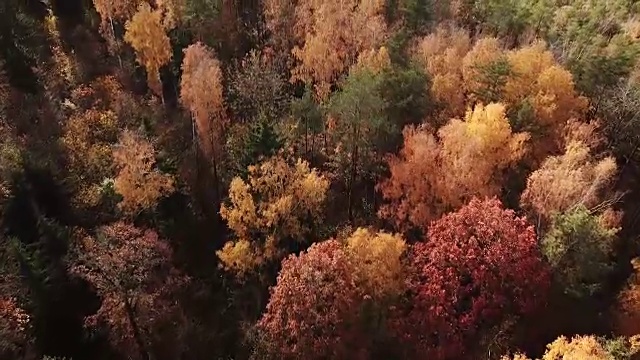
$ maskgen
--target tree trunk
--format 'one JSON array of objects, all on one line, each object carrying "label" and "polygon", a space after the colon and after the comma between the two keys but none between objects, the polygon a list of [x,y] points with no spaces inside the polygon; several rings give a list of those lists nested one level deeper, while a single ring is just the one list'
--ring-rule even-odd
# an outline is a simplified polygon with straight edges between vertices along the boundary
[{"label": "tree trunk", "polygon": [[140,329],[135,318],[134,310],[128,297],[125,297],[125,309],[129,322],[131,325],[135,341],[138,346],[141,359],[146,360],[150,359],[150,357],[143,340]]}]

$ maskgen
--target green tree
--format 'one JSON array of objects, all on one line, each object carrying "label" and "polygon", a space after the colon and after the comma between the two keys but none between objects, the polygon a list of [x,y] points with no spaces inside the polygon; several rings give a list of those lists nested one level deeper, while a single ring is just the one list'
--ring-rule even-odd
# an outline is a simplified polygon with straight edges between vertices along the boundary
[{"label": "green tree", "polygon": [[551,227],[541,243],[543,253],[551,265],[556,280],[567,294],[581,298],[590,296],[602,290],[613,264],[612,260],[617,230],[605,227],[597,216],[591,214],[585,206],[580,205],[564,213],[556,215],[553,219]]}]

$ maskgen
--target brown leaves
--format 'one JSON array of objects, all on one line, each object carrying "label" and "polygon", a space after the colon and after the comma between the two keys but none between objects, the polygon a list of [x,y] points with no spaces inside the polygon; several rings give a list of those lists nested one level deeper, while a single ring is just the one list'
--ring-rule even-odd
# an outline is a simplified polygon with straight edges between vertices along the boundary
[{"label": "brown leaves", "polygon": [[124,131],[119,143],[113,153],[115,165],[120,169],[114,183],[116,191],[124,198],[119,205],[120,209],[129,215],[134,215],[144,210],[154,208],[160,198],[173,192],[174,188],[171,176],[162,173],[154,168],[155,162],[155,151],[152,144],[130,131]]},{"label": "brown leaves", "polygon": [[149,85],[156,95],[162,96],[162,86],[159,75],[159,71],[162,66],[169,62],[172,56],[171,51],[170,41],[167,35],[162,12],[161,10],[152,10],[147,2],[140,4],[136,13],[126,24],[126,28],[125,41],[129,43],[136,51],[137,61],[146,68]]}]

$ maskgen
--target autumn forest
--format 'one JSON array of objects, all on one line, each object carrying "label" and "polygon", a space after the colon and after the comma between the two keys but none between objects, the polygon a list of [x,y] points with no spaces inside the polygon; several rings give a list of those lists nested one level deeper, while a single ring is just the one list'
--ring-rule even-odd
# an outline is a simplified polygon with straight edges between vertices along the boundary
[{"label": "autumn forest", "polygon": [[0,360],[392,360],[640,360],[640,0],[0,0]]}]

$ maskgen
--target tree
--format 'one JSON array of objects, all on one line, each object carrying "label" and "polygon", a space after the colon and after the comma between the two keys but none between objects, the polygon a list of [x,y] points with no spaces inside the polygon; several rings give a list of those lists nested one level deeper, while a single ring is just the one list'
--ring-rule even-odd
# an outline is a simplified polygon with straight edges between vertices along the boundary
[{"label": "tree", "polygon": [[270,121],[277,121],[286,110],[289,100],[287,79],[282,75],[282,71],[277,67],[272,58],[263,52],[252,50],[234,69],[229,82],[229,93],[233,110],[236,116],[246,121],[252,121],[260,116],[264,116]]},{"label": "tree", "polygon": [[387,121],[385,111],[387,105],[380,93],[381,77],[366,69],[350,74],[340,92],[334,93],[329,102],[330,125],[329,134],[335,147],[333,161],[336,177],[342,180],[347,190],[347,211],[350,221],[354,218],[355,189],[362,177],[368,176],[374,178],[372,171],[378,160],[376,149],[384,145],[381,141],[393,134],[397,129]]},{"label": "tree", "polygon": [[359,286],[364,292],[377,301],[390,297],[392,298],[402,293],[404,288],[403,278],[404,274],[404,266],[402,262],[402,258],[407,247],[405,242],[399,234],[392,234],[384,232],[376,232],[363,228],[357,228],[346,240],[345,250],[354,265],[355,277]]},{"label": "tree", "polygon": [[166,359],[176,358],[180,353],[180,339],[184,322],[183,316],[175,301],[177,292],[188,281],[171,263],[172,251],[168,244],[152,230],[143,230],[123,222],[118,222],[99,229],[96,237],[78,233],[77,258],[71,266],[71,271],[89,282],[103,299],[97,313],[85,318],[88,327],[107,327],[111,341],[126,357],[134,359],[148,359],[150,355]]},{"label": "tree", "polygon": [[264,352],[273,358],[286,359],[344,359],[363,359],[367,357],[362,346],[357,320],[358,310],[362,295],[355,282],[352,264],[339,243],[332,239],[312,246],[298,256],[292,255],[284,260],[276,285],[271,289],[271,297],[264,314],[257,325],[265,348]]},{"label": "tree", "polygon": [[222,250],[216,252],[224,268],[242,277],[256,270],[262,265],[282,258],[293,244],[308,241],[315,227],[320,223],[329,183],[325,178],[309,167],[308,163],[299,160],[292,166],[280,157],[275,156],[257,165],[250,166],[247,181],[237,177],[232,180],[229,192],[230,203],[222,205],[220,214],[235,235],[235,240],[227,242]]},{"label": "tree", "polygon": [[[608,360],[612,359],[629,360],[640,350],[639,339],[634,337],[627,339],[623,338],[615,339],[605,339],[589,335],[587,336],[576,336],[570,339],[564,336],[561,336],[548,345],[542,360],[570,360],[574,359],[595,360]],[[531,360],[522,354],[518,354],[514,358],[505,356],[501,360]]]},{"label": "tree", "polygon": [[438,197],[438,180],[436,175],[440,171],[439,166],[440,146],[433,134],[425,129],[406,127],[403,132],[404,144],[398,156],[390,156],[387,161],[390,172],[390,177],[381,181],[377,186],[383,197],[387,202],[380,207],[378,214],[381,218],[390,220],[395,227],[405,232],[413,227],[426,228],[427,224],[434,220],[445,211],[446,207]]},{"label": "tree", "polygon": [[410,258],[410,273],[406,279],[411,295],[408,307],[398,320],[400,335],[407,345],[408,355],[417,358],[443,359],[473,357],[474,350],[486,332],[513,317],[527,316],[544,303],[549,285],[549,273],[539,252],[533,227],[523,218],[516,217],[513,211],[503,209],[502,204],[496,198],[481,200],[476,198],[456,212],[451,213],[432,223],[428,231],[428,241],[415,244]]},{"label": "tree", "polygon": [[441,108],[441,112],[437,119],[437,124],[441,124],[456,116],[461,116],[465,110],[466,100],[464,90],[464,83],[461,70],[464,57],[471,48],[471,41],[467,32],[460,29],[439,26],[435,32],[421,39],[414,51],[416,60],[423,66],[425,70],[432,78],[430,89],[432,96]]},{"label": "tree", "polygon": [[160,198],[174,192],[174,184],[171,176],[154,169],[155,161],[155,151],[152,144],[130,131],[124,131],[117,146],[113,152],[114,160],[119,172],[114,181],[115,190],[123,197],[119,205],[120,209],[128,215],[135,215],[142,211],[154,208]]},{"label": "tree", "polygon": [[219,164],[221,156],[224,130],[227,122],[223,97],[222,72],[220,63],[209,48],[199,42],[188,46],[184,51],[185,56],[183,60],[180,99],[183,105],[191,112],[195,125],[194,134],[196,130],[202,151],[210,158],[212,163],[214,187],[216,198],[216,202],[220,202],[219,185]]},{"label": "tree", "polygon": [[102,196],[101,185],[104,180],[112,176],[114,170],[111,146],[118,140],[118,120],[114,112],[109,110],[99,110],[92,108],[85,111],[78,111],[69,118],[64,127],[64,133],[61,140],[66,154],[70,175],[69,179],[75,194],[73,201],[78,207],[91,208],[99,204]]},{"label": "tree", "polygon": [[475,195],[480,197],[498,195],[502,184],[500,176],[500,172],[516,162],[524,155],[525,151],[524,145],[529,138],[529,133],[513,133],[506,116],[504,105],[494,103],[486,106],[476,105],[473,110],[466,113],[464,121],[453,119],[446,125],[439,130],[438,135],[441,140],[442,147],[440,156],[444,168],[446,180],[441,182],[440,195],[444,202],[455,208],[463,204]]},{"label": "tree", "polygon": [[636,258],[631,261],[633,272],[628,280],[625,288],[619,293],[613,308],[613,321],[615,329],[618,333],[627,336],[632,336],[640,333],[640,259]]},{"label": "tree", "polygon": [[551,51],[546,49],[546,44],[542,42],[537,42],[530,45],[507,53],[507,60],[511,70],[511,74],[504,85],[504,101],[514,111],[524,104],[530,105],[533,112],[531,123],[519,125],[524,129],[531,132],[534,151],[533,158],[540,160],[549,153],[563,146],[562,132],[568,121],[573,118],[581,118],[587,108],[587,99],[577,94],[571,73],[561,67],[556,62]]},{"label": "tree", "polygon": [[521,197],[520,203],[522,207],[531,211],[534,216],[544,223],[555,213],[561,213],[581,204],[590,209],[597,207],[602,208],[607,208],[607,192],[617,170],[615,159],[608,157],[598,160],[590,153],[590,149],[583,143],[574,141],[567,144],[564,155],[548,157],[540,167],[528,177],[526,188]]},{"label": "tree", "polygon": [[16,304],[16,300],[12,298],[0,298],[0,355],[4,358],[18,358],[22,348],[27,345],[29,341],[27,332],[29,327],[30,317],[25,311]]},{"label": "tree", "polygon": [[430,221],[438,217],[445,211],[458,208],[475,196],[493,196],[499,194],[502,184],[500,172],[519,160],[525,152],[524,145],[529,135],[525,133],[513,133],[506,118],[504,105],[498,104],[490,104],[485,107],[480,104],[466,114],[465,120],[453,119],[438,131],[438,141],[427,129],[413,130],[405,130],[405,143],[399,158],[391,157],[389,161],[391,176],[388,180],[383,180],[378,186],[383,196],[389,203],[381,207],[380,214],[383,218],[391,219],[397,226],[404,230],[414,227],[426,229]]},{"label": "tree", "polygon": [[299,63],[293,70],[291,81],[301,80],[306,83],[314,84],[317,95],[322,99],[326,99],[330,92],[331,84],[356,61],[357,55],[361,52],[379,46],[384,38],[386,30],[386,26],[383,15],[384,7],[384,1],[370,1],[350,0],[346,2],[335,0],[321,2],[311,1],[301,1],[296,7],[296,22],[293,29],[302,32],[304,40],[303,44],[293,48],[292,53]]},{"label": "tree", "polygon": [[168,63],[172,57],[170,41],[167,35],[162,12],[160,9],[152,10],[148,3],[144,2],[138,6],[137,12],[133,16],[126,24],[125,41],[131,45],[136,52],[137,61],[146,68],[149,87],[153,92],[164,100],[162,85],[159,72],[161,67]]},{"label": "tree", "polygon": [[602,291],[613,265],[613,258],[617,229],[610,229],[596,216],[591,214],[584,205],[580,205],[554,217],[550,229],[546,234],[541,243],[541,249],[550,264],[556,280],[567,294],[580,298],[586,298]]}]

